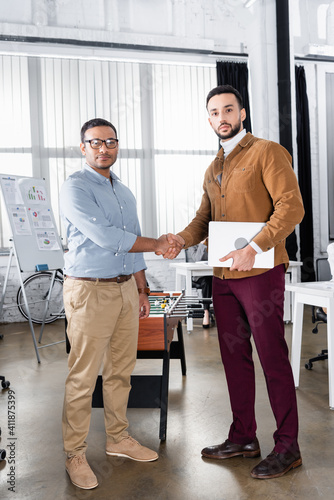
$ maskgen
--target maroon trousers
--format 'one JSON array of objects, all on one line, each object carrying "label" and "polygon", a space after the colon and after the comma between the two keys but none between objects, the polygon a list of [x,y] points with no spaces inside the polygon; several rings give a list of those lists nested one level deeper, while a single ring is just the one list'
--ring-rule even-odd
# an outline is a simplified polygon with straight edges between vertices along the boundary
[{"label": "maroon trousers", "polygon": [[232,443],[245,444],[252,442],[256,436],[255,401],[255,378],[250,337],[253,337],[265,377],[270,402],[276,421],[277,429],[274,434],[275,451],[279,453],[291,452],[296,454],[299,450],[297,439],[298,431],[298,420],[296,396],[292,371],[288,357],[288,350],[284,335],[283,308],[285,283],[284,265],[280,265],[260,275],[247,278],[224,280],[214,277],[213,282],[213,301],[218,331],[221,355],[226,375],[233,418],[228,438]]}]

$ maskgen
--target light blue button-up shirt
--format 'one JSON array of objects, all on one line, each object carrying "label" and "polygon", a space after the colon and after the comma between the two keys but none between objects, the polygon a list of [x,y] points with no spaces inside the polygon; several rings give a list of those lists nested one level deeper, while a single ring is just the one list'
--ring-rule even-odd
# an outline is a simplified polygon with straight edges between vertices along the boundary
[{"label": "light blue button-up shirt", "polygon": [[64,183],[60,192],[60,205],[61,215],[65,224],[69,251],[65,253],[65,262],[64,273],[70,276],[100,278],[108,278],[135,273],[146,268],[142,253],[128,253],[141,232],[137,214],[136,201],[132,193],[113,172],[111,172],[112,184],[110,180],[98,173],[86,164],[83,169],[72,174]]}]

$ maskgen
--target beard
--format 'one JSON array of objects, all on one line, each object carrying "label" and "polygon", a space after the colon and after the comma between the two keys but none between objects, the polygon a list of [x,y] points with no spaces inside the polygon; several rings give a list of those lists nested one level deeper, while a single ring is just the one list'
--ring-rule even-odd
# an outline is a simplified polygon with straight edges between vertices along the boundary
[{"label": "beard", "polygon": [[115,163],[117,158],[115,157],[108,156],[108,161],[101,163],[99,163],[99,157],[94,157],[96,158],[91,159],[91,165],[95,167],[94,168],[101,170],[105,170],[110,169],[111,166]]},{"label": "beard", "polygon": [[227,124],[231,126],[231,129],[225,133],[220,133],[219,130],[215,130],[215,132],[220,139],[225,140],[230,139],[237,135],[241,130],[241,120],[239,120],[239,122],[235,125],[233,126],[229,124]]},{"label": "beard", "polygon": [[99,166],[97,164],[95,168],[103,170],[109,169],[112,165],[113,163],[111,165],[105,166]]}]

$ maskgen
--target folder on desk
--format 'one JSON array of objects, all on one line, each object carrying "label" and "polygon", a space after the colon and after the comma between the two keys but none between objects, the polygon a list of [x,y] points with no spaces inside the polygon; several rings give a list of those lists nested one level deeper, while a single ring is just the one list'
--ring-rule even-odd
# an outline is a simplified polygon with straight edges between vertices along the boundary
[{"label": "folder on desk", "polygon": [[[223,263],[218,260],[234,250],[244,248],[261,230],[265,225],[265,223],[247,222],[231,222],[211,221],[209,224],[208,262],[210,266],[217,267],[230,267],[233,261],[231,258]],[[256,255],[255,260],[254,268],[262,268],[269,269],[274,267],[274,247],[268,251]]]}]

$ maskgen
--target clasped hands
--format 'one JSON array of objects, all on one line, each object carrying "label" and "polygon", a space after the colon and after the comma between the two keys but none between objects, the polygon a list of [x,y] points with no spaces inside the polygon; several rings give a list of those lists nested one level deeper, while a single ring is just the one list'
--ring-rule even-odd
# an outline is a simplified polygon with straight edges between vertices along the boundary
[{"label": "clasped hands", "polygon": [[156,241],[157,243],[155,253],[157,255],[162,255],[166,259],[174,259],[180,252],[185,245],[185,241],[181,236],[172,234],[173,233],[169,233],[159,237]]},{"label": "clasped hands", "polygon": [[[180,252],[185,245],[185,240],[180,235],[176,235],[169,233],[159,237],[156,241],[156,246],[155,255],[161,255],[166,259],[174,259]],[[231,252],[227,255],[219,259],[222,262],[229,260],[231,258],[233,259],[233,263],[230,267],[231,271],[235,270],[240,271],[249,271],[253,268],[255,259],[256,252],[251,245],[247,245],[245,248]]]},{"label": "clasped hands", "polygon": [[[232,258],[234,263],[230,266],[230,270],[243,271],[249,271],[253,268],[255,259],[256,252],[251,245],[247,245],[245,248],[231,252],[227,255],[219,259],[222,263]],[[155,250],[156,255],[161,255],[166,259],[173,259],[178,255],[185,244],[184,240],[181,236],[168,233],[157,238],[156,252]]]}]

